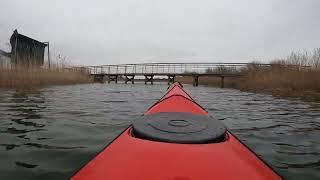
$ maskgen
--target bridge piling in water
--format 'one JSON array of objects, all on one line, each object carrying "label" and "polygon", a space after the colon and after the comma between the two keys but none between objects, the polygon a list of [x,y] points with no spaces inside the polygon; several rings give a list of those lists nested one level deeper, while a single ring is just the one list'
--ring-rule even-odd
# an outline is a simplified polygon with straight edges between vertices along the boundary
[{"label": "bridge piling in water", "polygon": [[135,75],[125,75],[125,84],[127,84],[130,80],[133,85],[134,83],[134,79]]},{"label": "bridge piling in water", "polygon": [[198,75],[194,75],[193,78],[193,86],[196,86],[194,87],[198,86],[199,82],[199,76]]},{"label": "bridge piling in water", "polygon": [[104,81],[104,75],[95,75],[94,74],[93,79],[94,82],[98,82],[103,83]]},{"label": "bridge piling in water", "polygon": [[224,88],[224,76],[221,76],[221,88]]},{"label": "bridge piling in water", "polygon": [[109,74],[108,77],[108,85],[111,81],[115,81],[116,84],[118,81],[118,75],[116,74]]},{"label": "bridge piling in water", "polygon": [[151,85],[153,85],[154,79],[154,74],[148,74],[143,76],[145,76],[145,81],[144,81],[146,85],[148,82],[151,82]]},{"label": "bridge piling in water", "polygon": [[167,75],[168,77],[168,85],[173,84],[175,81],[175,76],[177,75]]}]

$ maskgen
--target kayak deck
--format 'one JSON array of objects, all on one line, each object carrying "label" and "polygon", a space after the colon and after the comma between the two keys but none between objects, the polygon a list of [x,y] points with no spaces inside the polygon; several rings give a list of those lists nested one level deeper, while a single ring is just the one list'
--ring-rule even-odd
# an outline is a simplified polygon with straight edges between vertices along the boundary
[{"label": "kayak deck", "polygon": [[[71,179],[106,179],[123,180],[128,179],[145,180],[154,179],[189,180],[200,179],[204,180],[219,179],[281,179],[281,177],[276,173],[233,135],[228,131],[225,132],[225,140],[216,143],[188,144],[161,142],[148,140],[135,137],[131,126],[124,131],[124,132],[105,148],[92,160],[77,172]],[[208,116],[208,113],[191,98],[182,88],[179,84],[173,84],[164,97],[163,97],[146,112],[145,115],[153,114],[163,112],[180,112],[191,113],[199,115]]]}]

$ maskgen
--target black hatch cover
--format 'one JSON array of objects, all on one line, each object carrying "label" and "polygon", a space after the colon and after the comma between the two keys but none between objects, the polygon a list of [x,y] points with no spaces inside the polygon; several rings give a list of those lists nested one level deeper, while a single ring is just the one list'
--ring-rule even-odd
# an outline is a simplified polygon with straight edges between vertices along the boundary
[{"label": "black hatch cover", "polygon": [[133,124],[133,135],[138,138],[156,141],[173,143],[190,144],[195,144],[214,143],[224,141],[226,132],[225,126],[219,121],[215,119],[210,116],[204,115],[197,115],[189,113],[177,112],[163,112],[154,114],[141,116],[140,118],[135,120]]}]

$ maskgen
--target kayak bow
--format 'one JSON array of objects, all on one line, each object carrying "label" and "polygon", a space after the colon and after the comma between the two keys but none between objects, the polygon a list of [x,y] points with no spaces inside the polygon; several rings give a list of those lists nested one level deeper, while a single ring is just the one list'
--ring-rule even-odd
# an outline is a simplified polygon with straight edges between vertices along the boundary
[{"label": "kayak bow", "polygon": [[144,115],[133,121],[133,125],[129,127],[112,142],[106,147],[94,158],[71,177],[74,180],[88,179],[129,180],[149,180],[153,179],[184,180],[240,179],[253,179],[257,180],[268,179],[281,179],[281,177],[274,171],[253,152],[225,128],[221,122],[213,118],[184,91],[179,83],[174,83],[163,97],[146,111]]}]

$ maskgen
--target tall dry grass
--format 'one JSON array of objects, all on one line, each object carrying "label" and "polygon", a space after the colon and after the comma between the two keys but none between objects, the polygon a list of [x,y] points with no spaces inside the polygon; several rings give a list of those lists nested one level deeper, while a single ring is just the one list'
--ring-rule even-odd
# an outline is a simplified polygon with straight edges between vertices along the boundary
[{"label": "tall dry grass", "polygon": [[314,91],[320,92],[320,69],[301,70],[285,69],[281,70],[277,69],[273,69],[269,71],[255,71],[249,72],[246,76],[236,83],[236,87],[247,90],[265,90],[270,91],[274,90],[279,91],[293,92]]},{"label": "tall dry grass", "polygon": [[[247,66],[240,69],[234,69],[222,66],[214,69],[207,69],[207,73],[215,72],[228,73],[232,73],[234,72],[243,74],[243,76],[236,78],[224,78],[225,87],[234,88],[251,91],[251,90],[261,92],[271,92],[272,94],[276,94],[288,96],[319,96],[316,98],[320,98],[320,47],[311,51],[305,51],[293,52],[285,58],[281,59],[277,59],[270,62],[270,65],[264,65],[259,62],[253,62],[248,64]],[[216,77],[201,77],[199,80],[199,84],[216,86],[220,87],[221,83],[221,79]],[[192,84],[192,77],[178,77],[177,80],[185,83]]]},{"label": "tall dry grass", "polygon": [[92,81],[89,76],[86,72],[80,69],[76,70],[75,69],[65,68],[65,66],[58,66],[54,62],[50,69],[43,67],[19,66],[13,67],[7,68],[9,67],[0,67],[0,88],[30,88],[41,87],[51,85],[64,85],[71,84],[88,83]]},{"label": "tall dry grass", "polygon": [[237,83],[238,88],[250,90],[273,90],[290,92],[294,92],[313,91],[320,92],[320,48],[310,51],[296,52],[292,52],[289,56],[283,59],[279,59],[269,62],[272,64],[270,69],[266,70],[262,70],[257,67],[249,70],[245,78]]}]

